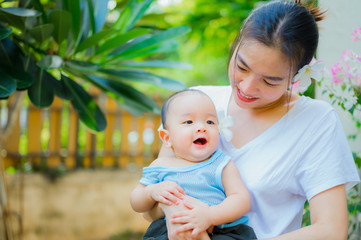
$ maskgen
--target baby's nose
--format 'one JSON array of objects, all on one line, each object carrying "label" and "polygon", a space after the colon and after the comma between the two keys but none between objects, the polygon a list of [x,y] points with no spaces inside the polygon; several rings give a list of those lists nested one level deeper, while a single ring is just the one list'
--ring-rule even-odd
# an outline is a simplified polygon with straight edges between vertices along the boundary
[{"label": "baby's nose", "polygon": [[206,129],[204,124],[199,124],[197,128],[197,132],[206,132]]}]

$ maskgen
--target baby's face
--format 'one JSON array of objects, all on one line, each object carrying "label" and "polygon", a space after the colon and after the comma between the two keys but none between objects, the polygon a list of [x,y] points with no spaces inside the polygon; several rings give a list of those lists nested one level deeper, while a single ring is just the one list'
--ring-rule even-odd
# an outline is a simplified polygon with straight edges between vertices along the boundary
[{"label": "baby's face", "polygon": [[217,149],[219,137],[218,122],[216,111],[213,102],[205,95],[197,93],[190,93],[188,94],[180,95],[173,100],[170,105],[167,116],[167,124],[170,140],[176,157],[182,158],[194,162],[200,162],[208,159],[215,151]]}]

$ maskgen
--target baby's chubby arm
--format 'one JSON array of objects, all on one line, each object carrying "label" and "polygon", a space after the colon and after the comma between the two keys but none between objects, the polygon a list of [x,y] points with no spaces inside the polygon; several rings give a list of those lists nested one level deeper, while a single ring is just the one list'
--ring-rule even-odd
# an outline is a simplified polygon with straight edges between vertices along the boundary
[{"label": "baby's chubby arm", "polygon": [[[137,186],[132,192],[130,198],[130,203],[134,211],[139,212],[146,212],[150,210],[154,207],[156,203],[163,203],[167,205],[172,205],[172,203],[179,204],[185,194],[183,189],[178,185],[174,182],[169,181],[165,181],[159,183],[147,185],[139,184]],[[159,165],[160,160],[156,159],[150,166],[155,166]]]},{"label": "baby's chubby arm", "polygon": [[[222,175],[222,183],[225,190],[226,198],[223,202],[217,205],[209,207],[205,206],[194,206],[192,210],[188,211],[183,211],[173,214],[171,222],[175,224],[184,224],[175,231],[177,232],[181,232],[193,229],[192,235],[196,235],[212,226],[228,223],[236,220],[248,212],[250,208],[250,196],[247,189],[244,184],[234,163],[231,160],[224,169]],[[192,208],[192,205],[187,207]]]}]

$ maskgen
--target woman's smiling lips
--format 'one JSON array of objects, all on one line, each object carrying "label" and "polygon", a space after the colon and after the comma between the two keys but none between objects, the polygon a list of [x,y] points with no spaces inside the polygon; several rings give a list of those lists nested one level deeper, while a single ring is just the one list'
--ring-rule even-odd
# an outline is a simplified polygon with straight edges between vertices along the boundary
[{"label": "woman's smiling lips", "polygon": [[253,102],[257,100],[258,98],[248,96],[244,94],[241,90],[237,88],[237,96],[241,101],[246,102]]}]

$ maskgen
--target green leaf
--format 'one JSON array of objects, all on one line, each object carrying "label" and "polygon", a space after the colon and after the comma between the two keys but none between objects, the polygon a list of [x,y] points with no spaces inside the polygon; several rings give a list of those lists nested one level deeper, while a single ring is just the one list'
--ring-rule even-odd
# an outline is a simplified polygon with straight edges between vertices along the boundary
[{"label": "green leaf", "polygon": [[41,108],[50,106],[52,104],[54,97],[53,81],[57,80],[50,74],[46,71],[42,69],[37,68],[36,71],[36,77],[33,84],[28,90],[28,94],[29,98],[34,105]]},{"label": "green leaf", "polygon": [[41,3],[40,4],[40,0],[32,0],[32,4],[34,5],[34,8],[40,12],[41,12],[42,16],[41,14],[42,20],[44,24],[48,22],[46,12],[45,12],[43,7]]},{"label": "green leaf", "polygon": [[137,69],[119,70],[111,70],[103,69],[99,71],[101,72],[110,75],[119,79],[123,79],[135,81],[149,84],[153,84],[166,89],[174,91],[178,91],[184,89],[185,87],[186,86],[182,83],[165,77],[160,76]]},{"label": "green leaf", "polygon": [[0,12],[1,11],[14,16],[25,17],[37,17],[41,15],[41,12],[32,9],[20,8],[0,8]]},{"label": "green leaf", "polygon": [[47,55],[41,59],[37,64],[39,67],[45,70],[52,69],[56,69],[61,67],[63,62],[63,59],[60,57],[56,55]]},{"label": "green leaf", "polygon": [[70,11],[72,18],[72,30],[74,42],[77,44],[80,39],[81,35],[81,19],[82,15],[80,5],[80,0],[68,0],[69,2],[68,4],[69,8],[68,10]]},{"label": "green leaf", "polygon": [[187,69],[192,69],[192,65],[191,65],[188,63],[171,61],[163,60],[154,60],[152,61],[138,61],[140,62],[132,61],[122,62],[121,66],[132,67],[139,67],[144,68],[142,67],[157,68],[168,68]]},{"label": "green leaf", "polygon": [[16,81],[12,77],[7,74],[3,72],[0,72],[0,80],[1,78],[0,85],[0,98],[6,98],[12,94],[16,89]]},{"label": "green leaf", "polygon": [[128,110],[132,111],[137,114],[142,113],[147,111],[151,111],[159,114],[159,107],[157,103],[152,99],[148,97],[142,93],[127,85],[118,81],[106,79],[91,75],[86,75],[87,79],[89,80],[98,87],[106,91],[113,97],[120,101],[121,104],[129,107]]},{"label": "green leaf", "polygon": [[4,67],[10,67],[17,66],[21,63],[22,57],[21,51],[18,46],[13,43],[8,36],[0,41],[0,65]]},{"label": "green leaf", "polygon": [[0,40],[4,39],[5,38],[9,35],[11,34],[12,30],[11,28],[2,28],[1,26],[0,31]]},{"label": "green leaf", "polygon": [[54,29],[53,36],[56,42],[60,45],[63,40],[66,39],[69,33],[72,26],[72,17],[70,13],[66,11],[60,10],[53,10],[49,15],[49,22],[53,24],[54,25]]},{"label": "green leaf", "polygon": [[0,20],[1,20],[12,26],[17,28],[23,31],[25,30],[25,21],[30,17],[37,17],[41,15],[41,13],[35,10],[22,8],[0,8]]},{"label": "green leaf", "polygon": [[70,100],[72,99],[71,91],[69,89],[66,85],[64,81],[64,78],[67,78],[63,75],[61,75],[61,79],[53,82],[54,84],[54,91],[55,95],[63,99]]},{"label": "green leaf", "polygon": [[43,24],[45,25],[40,25],[33,28],[29,30],[30,35],[37,41],[40,43],[41,43],[46,40],[49,39],[50,36],[52,36],[54,29],[54,25],[52,24]]},{"label": "green leaf", "polygon": [[93,35],[96,31],[96,26],[94,13],[94,11],[95,13],[94,8],[92,0],[87,0],[88,8],[89,19],[91,31],[91,32]]},{"label": "green leaf", "polygon": [[100,65],[89,62],[77,61],[68,61],[64,64],[66,64],[66,66],[72,69],[79,71],[96,71],[102,67]]},{"label": "green leaf", "polygon": [[96,131],[103,131],[106,127],[107,123],[104,115],[100,109],[97,105],[95,101],[83,88],[70,78],[63,76],[62,79],[69,90],[72,96],[71,102],[74,108],[77,112],[82,122],[90,129]]},{"label": "green leaf", "polygon": [[150,48],[143,49],[139,51],[126,53],[127,54],[121,54],[123,53],[114,56],[113,58],[109,58],[108,61],[114,61],[112,60],[118,61],[122,61],[126,59],[134,58],[139,57],[143,57],[154,54],[159,53],[163,53],[172,52],[179,48],[179,42],[175,40],[170,40],[165,42],[164,42],[154,46]]},{"label": "green leaf", "polygon": [[342,91],[345,91],[347,87],[345,84],[342,84],[341,87]]},{"label": "green leaf", "polygon": [[0,72],[4,72],[5,73],[11,77],[16,81],[16,89],[19,90],[23,90],[29,88],[33,83],[33,77],[23,69],[19,67],[6,67],[5,69],[0,67]]},{"label": "green leaf", "polygon": [[9,14],[9,13],[2,11],[1,12],[1,7],[0,10],[0,21],[7,23],[9,25],[19,29],[23,31],[25,30],[25,19],[22,17],[17,16]]},{"label": "green leaf", "polygon": [[361,105],[361,95],[360,93],[357,97],[357,103]]},{"label": "green leaf", "polygon": [[191,30],[189,26],[183,25],[184,26],[180,26],[165,30],[153,35],[153,36],[146,39],[142,41],[132,45],[127,48],[121,50],[116,51],[112,51],[109,55],[111,56],[130,53],[146,49],[165,41],[169,40],[176,37],[183,35]]},{"label": "green leaf", "polygon": [[126,32],[133,27],[138,20],[142,17],[153,1],[154,0],[145,0],[141,1],[137,0],[129,0],[127,4],[121,13],[118,19],[114,25],[115,28],[121,30],[119,31],[123,33]]},{"label": "green leaf", "polygon": [[[131,39],[139,37],[138,39],[144,40],[142,39],[146,38],[143,36],[151,31],[148,29],[135,29],[133,30],[128,32],[124,34],[118,35],[113,38],[106,41],[100,45],[96,52],[96,54],[99,54],[103,52],[114,48],[119,46],[124,43],[125,43]],[[135,39],[131,41],[134,45],[134,41],[138,41]],[[146,35],[146,37],[149,37],[151,35]]]},{"label": "green leaf", "polygon": [[100,41],[107,38],[110,35],[114,33],[114,30],[112,29],[108,29],[104,30],[91,36],[92,37],[87,38],[80,43],[76,50],[76,52],[79,52],[87,49],[96,45],[97,44],[99,44],[99,40]]}]

